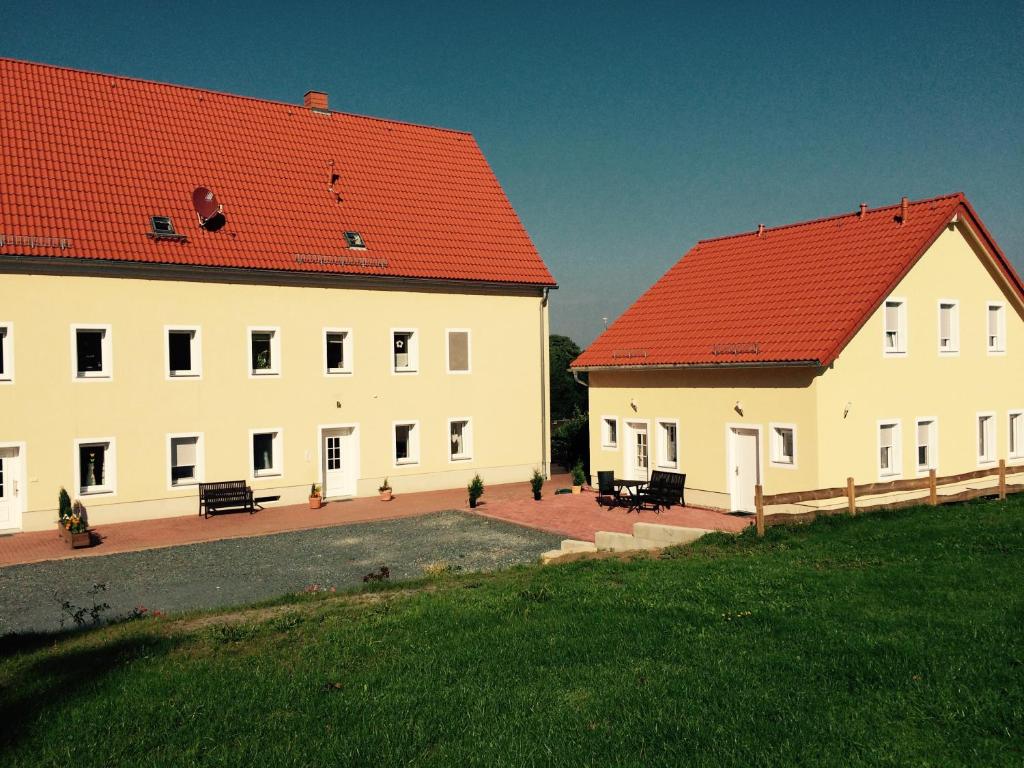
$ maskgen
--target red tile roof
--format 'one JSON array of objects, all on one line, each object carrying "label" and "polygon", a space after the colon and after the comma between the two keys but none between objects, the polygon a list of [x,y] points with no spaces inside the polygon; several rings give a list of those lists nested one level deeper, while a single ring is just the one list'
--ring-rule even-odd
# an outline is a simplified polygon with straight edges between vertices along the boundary
[{"label": "red tile roof", "polygon": [[[307,272],[344,273],[544,285],[555,284],[471,134],[335,112],[324,115],[299,106],[0,58],[0,240],[0,255],[25,255]],[[224,208],[226,225],[216,233],[201,229],[191,203],[192,191],[200,185],[213,189]],[[187,242],[148,238],[151,215],[172,216],[176,230],[187,235]],[[359,231],[368,247],[366,251],[346,249],[344,231]],[[331,173],[340,175],[332,191]]]},{"label": "red tile roof", "polygon": [[1022,282],[961,193],[910,203],[906,220],[900,223],[901,206],[891,206],[780,227],[699,242],[572,363],[572,367],[767,364],[798,363],[828,366],[957,213],[972,224],[1012,286],[1024,297]]}]

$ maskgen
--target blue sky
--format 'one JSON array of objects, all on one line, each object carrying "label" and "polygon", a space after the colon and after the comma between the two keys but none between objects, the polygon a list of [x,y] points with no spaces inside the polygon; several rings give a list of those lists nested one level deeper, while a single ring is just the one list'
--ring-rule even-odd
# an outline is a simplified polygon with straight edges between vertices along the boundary
[{"label": "blue sky", "polygon": [[586,344],[699,239],[853,210],[863,200],[873,206],[964,190],[1020,271],[1024,264],[1024,3],[709,3],[519,2],[503,4],[442,2],[164,3],[0,3],[0,55],[294,102],[311,88],[328,91],[334,109],[468,130],[474,134],[561,287],[553,297],[552,328]]}]

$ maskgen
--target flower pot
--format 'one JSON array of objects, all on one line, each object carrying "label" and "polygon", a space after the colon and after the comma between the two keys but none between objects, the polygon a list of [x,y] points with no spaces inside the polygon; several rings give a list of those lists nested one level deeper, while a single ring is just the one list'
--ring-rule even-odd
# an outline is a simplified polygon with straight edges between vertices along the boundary
[{"label": "flower pot", "polygon": [[90,530],[85,532],[73,533],[69,533],[71,547],[75,549],[89,547],[92,545],[91,534]]},{"label": "flower pot", "polygon": [[576,495],[580,494],[582,490],[582,486],[580,485],[573,485],[572,488],[572,494]]},{"label": "flower pot", "polygon": [[379,491],[381,501],[392,501],[392,489],[385,490]]},{"label": "flower pot", "polygon": [[533,496],[534,500],[536,501],[540,501],[541,499],[541,492],[539,491],[534,491]]},{"label": "flower pot", "polygon": [[319,509],[323,506],[323,500],[321,496],[309,496],[309,508],[314,510]]},{"label": "flower pot", "polygon": [[469,504],[470,508],[476,508],[477,506],[477,499],[471,497],[469,500]]}]

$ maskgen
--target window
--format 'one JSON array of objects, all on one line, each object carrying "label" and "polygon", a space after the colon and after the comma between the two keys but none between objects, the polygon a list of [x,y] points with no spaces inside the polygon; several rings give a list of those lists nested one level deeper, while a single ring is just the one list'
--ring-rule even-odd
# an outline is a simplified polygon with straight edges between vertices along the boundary
[{"label": "window", "polygon": [[343,375],[352,373],[351,331],[347,329],[332,328],[324,330],[325,375]]},{"label": "window", "polygon": [[657,428],[658,450],[657,458],[658,466],[671,469],[678,468],[678,420],[656,419]]},{"label": "window", "polygon": [[155,239],[170,239],[183,241],[188,238],[183,234],[177,233],[171,217],[165,216],[150,216],[151,230],[148,235]]},{"label": "window", "polygon": [[282,441],[281,429],[262,429],[250,431],[252,466],[252,476],[255,478],[271,476],[279,476],[283,474]]},{"label": "window", "polygon": [[395,423],[393,427],[394,435],[394,462],[396,466],[418,464],[419,458],[418,422],[407,422],[405,423]]},{"label": "window", "polygon": [[900,424],[897,420],[889,422],[880,422],[879,427],[879,477],[891,477],[901,474],[901,465]]},{"label": "window", "polygon": [[884,303],[884,352],[891,355],[906,354],[906,302],[901,299],[890,299]]},{"label": "window", "polygon": [[1024,458],[1024,411],[1018,410],[1016,411],[1011,411],[1008,416],[1008,454],[1009,458]]},{"label": "window", "polygon": [[166,338],[167,372],[167,378],[192,378],[199,377],[201,372],[200,333],[198,327],[165,327]]},{"label": "window", "polygon": [[414,372],[418,371],[418,345],[416,331],[411,329],[392,330],[393,366],[393,373]]},{"label": "window", "polygon": [[447,373],[470,373],[470,334],[468,330],[448,329],[447,334]]},{"label": "window", "polygon": [[770,424],[771,453],[771,465],[792,468],[796,466],[795,445],[795,425],[789,424]]},{"label": "window", "polygon": [[110,326],[80,326],[72,326],[73,373],[75,379],[108,379],[112,378],[111,337]]},{"label": "window", "polygon": [[169,435],[169,469],[170,473],[169,484],[172,488],[192,486],[203,480],[202,463],[202,445],[201,434],[183,434],[181,435]]},{"label": "window", "polygon": [[1006,350],[1005,327],[1005,305],[1002,303],[989,303],[987,307],[987,348],[989,353],[1002,353]]},{"label": "window", "polygon": [[977,417],[977,428],[978,464],[991,463],[995,461],[995,417],[993,413],[980,413]]},{"label": "window", "polygon": [[618,427],[618,422],[616,417],[602,417],[601,424],[601,440],[603,448],[613,449],[617,449]]},{"label": "window", "polygon": [[13,326],[9,323],[0,323],[0,382],[4,382],[8,383],[13,381],[14,366],[13,365]]},{"label": "window", "polygon": [[469,418],[449,420],[449,435],[450,439],[449,456],[451,461],[468,460],[472,458],[472,435],[470,422]]},{"label": "window", "polygon": [[348,248],[359,249],[365,249],[366,247],[365,242],[360,234],[354,231],[345,231],[344,236]]},{"label": "window", "polygon": [[280,334],[277,328],[249,328],[250,360],[250,377],[280,375]]},{"label": "window", "polygon": [[959,309],[958,302],[952,300],[939,302],[939,354],[951,354],[959,351]]},{"label": "window", "polygon": [[75,440],[75,453],[76,473],[79,495],[111,494],[115,493],[115,459],[114,442],[112,438]]},{"label": "window", "polygon": [[916,467],[918,471],[926,471],[938,468],[938,456],[937,421],[933,418],[923,418],[916,421]]}]

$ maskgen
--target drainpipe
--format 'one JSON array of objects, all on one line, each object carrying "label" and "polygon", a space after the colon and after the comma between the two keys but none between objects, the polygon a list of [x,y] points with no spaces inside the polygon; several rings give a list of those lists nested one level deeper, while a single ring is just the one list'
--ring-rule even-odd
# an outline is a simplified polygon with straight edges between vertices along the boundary
[{"label": "drainpipe", "polygon": [[589,389],[589,384],[581,379],[577,370],[572,370],[572,374],[574,379],[577,384],[582,386]]},{"label": "drainpipe", "polygon": [[545,333],[545,312],[548,306],[549,288],[545,286],[542,290],[541,301],[539,305],[540,369],[541,423],[541,450],[540,459],[541,471],[545,479],[550,479],[547,457],[549,442],[548,396],[549,378],[546,364],[549,341]]}]

